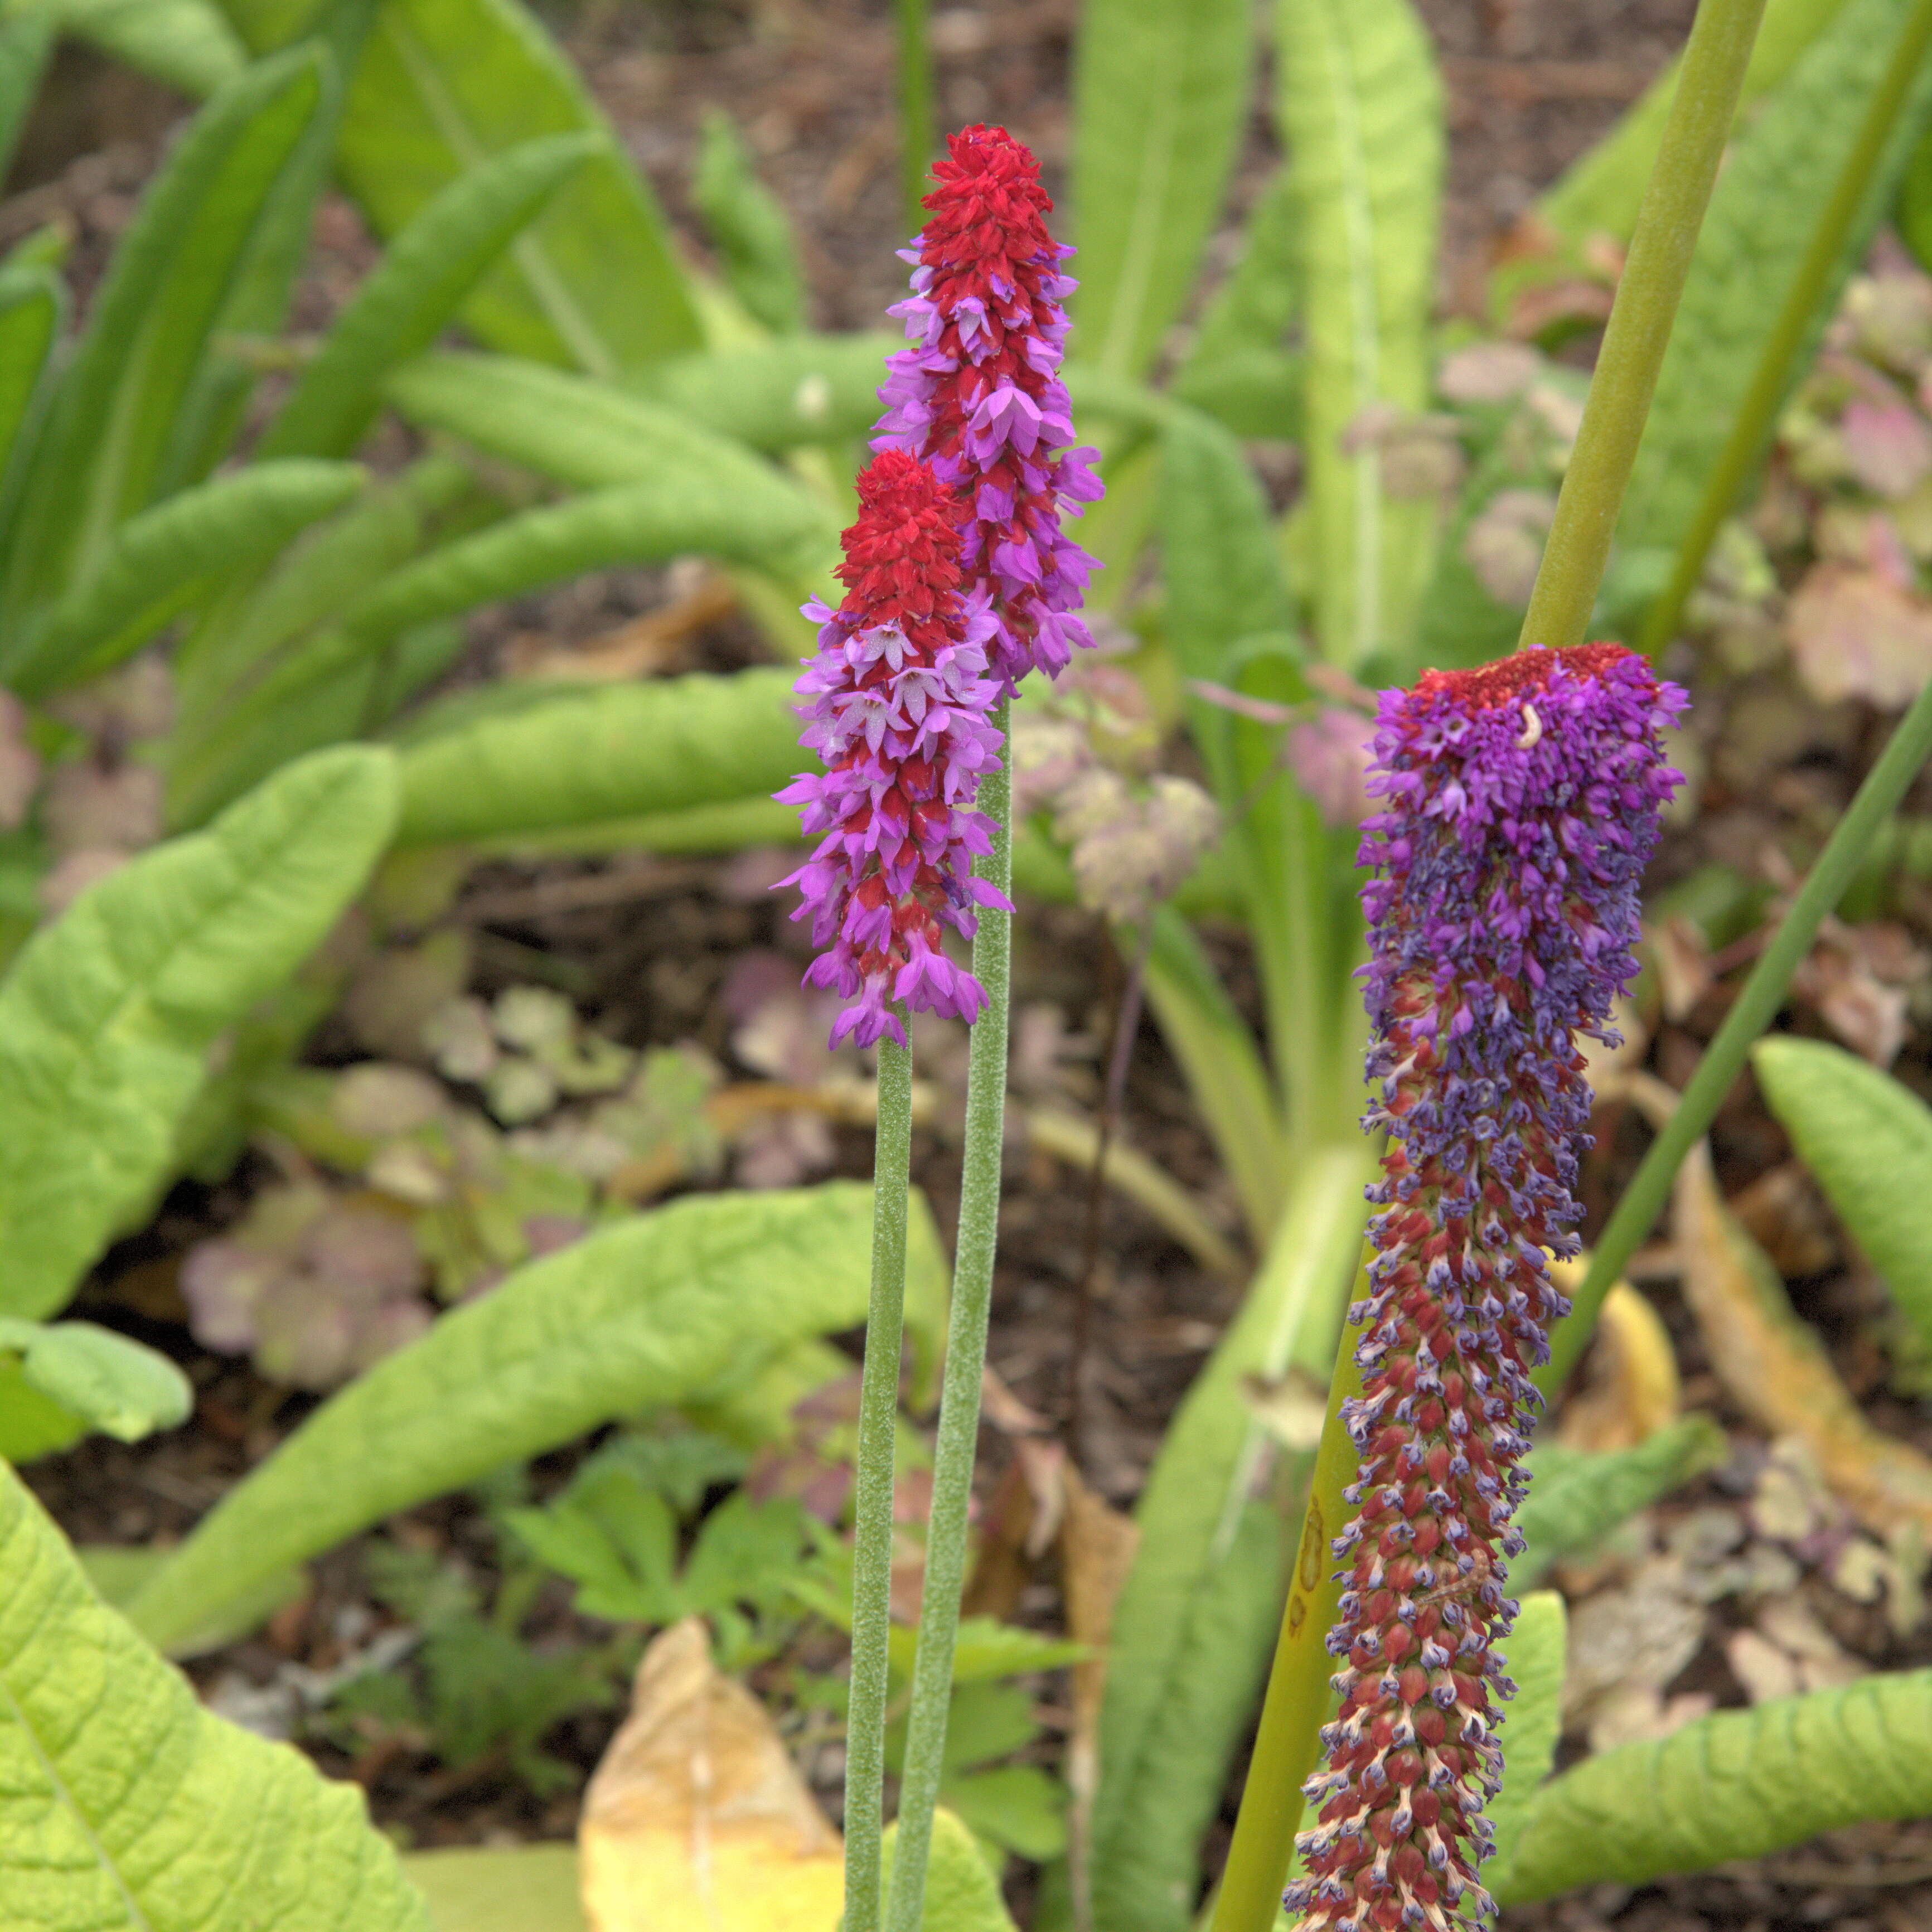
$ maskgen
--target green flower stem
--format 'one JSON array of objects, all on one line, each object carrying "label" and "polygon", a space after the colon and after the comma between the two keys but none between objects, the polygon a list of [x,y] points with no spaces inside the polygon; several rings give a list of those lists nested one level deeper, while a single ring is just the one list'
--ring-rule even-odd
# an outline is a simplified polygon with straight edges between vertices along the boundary
[{"label": "green flower stem", "polygon": [[854,1576],[844,1808],[845,1932],[878,1932],[880,1918],[880,1858],[889,1666],[890,1604],[895,1442],[903,1326],[911,1126],[911,1052],[887,1037],[879,1042],[872,1267],[858,1428],[855,1492]]},{"label": "green flower stem", "polygon": [[1672,1118],[1652,1142],[1599,1240],[1571,1310],[1552,1330],[1551,1360],[1534,1378],[1547,1396],[1562,1385],[1588,1340],[1603,1300],[1657,1220],[1684,1155],[1707,1130],[1745,1063],[1750,1049],[1775,1015],[1822,921],[1838,903],[1870,846],[1932,754],[1932,683],[1928,683],[1908,710],[1818,858],[1685,1087]]},{"label": "green flower stem", "polygon": [[[932,1823],[942,1773],[956,1638],[965,1571],[969,1502],[976,1454],[1000,1203],[1008,1052],[1011,915],[992,908],[980,910],[972,952],[972,968],[989,1001],[970,1031],[960,1214],[918,1639],[892,1879],[886,1918],[886,1932],[919,1932]],[[1011,894],[1008,704],[1003,699],[994,716],[1002,745],[1000,768],[982,778],[977,802],[994,821],[991,854],[976,863],[975,876]]]},{"label": "green flower stem", "polygon": [[898,40],[898,80],[902,148],[902,176],[906,232],[910,236],[920,231],[926,218],[922,201],[928,185],[928,172],[936,143],[933,76],[930,43],[928,0],[894,0]]},{"label": "green flower stem", "polygon": [[[1268,1932],[1279,1913],[1303,1806],[1302,1787],[1319,1753],[1318,1732],[1334,1700],[1329,1680],[1334,1666],[1325,1641],[1336,1618],[1340,1592],[1330,1545],[1352,1513],[1342,1494],[1358,1474],[1359,1457],[1340,1420],[1342,1402],[1361,1393],[1361,1373],[1354,1356],[1360,1330],[1345,1324],[1340,1335],[1328,1403],[1268,1689],[1232,1840],[1214,1907],[1211,1932]],[[1365,1248],[1356,1295],[1366,1294],[1369,1250]]]},{"label": "green flower stem", "polygon": [[1664,130],[1594,372],[1586,409],[1521,632],[1521,645],[1570,646],[1584,640],[1607,560],[1611,540],[1712,184],[1730,130],[1765,0],[1700,0]]},{"label": "green flower stem", "polygon": [[1706,485],[1694,522],[1680,549],[1672,580],[1646,615],[1640,648],[1652,656],[1671,639],[1720,528],[1768,443],[1796,364],[1808,340],[1903,107],[1932,39],[1932,0],[1922,0],[1909,17],[1787,295]]}]

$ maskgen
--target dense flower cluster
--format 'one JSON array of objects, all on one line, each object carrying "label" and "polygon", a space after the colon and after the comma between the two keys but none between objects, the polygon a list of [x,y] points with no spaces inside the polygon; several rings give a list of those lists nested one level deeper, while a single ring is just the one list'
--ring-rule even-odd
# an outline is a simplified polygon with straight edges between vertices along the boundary
[{"label": "dense flower cluster", "polygon": [[1058,374],[1068,323],[1062,303],[1076,284],[1058,266],[1072,250],[1052,241],[1042,218],[1051,207],[1032,154],[1003,129],[974,126],[949,137],[949,154],[934,168],[939,185],[923,202],[932,217],[904,258],[914,263],[911,296],[891,311],[904,319],[910,346],[890,358],[874,448],[903,449],[925,459],[967,504],[962,563],[968,580],[986,586],[994,626],[988,650],[992,672],[1009,692],[1034,666],[1052,676],[1068,662],[1072,647],[1090,642],[1078,612],[1093,560],[1064,533],[1060,514],[1101,495],[1090,449],[1075,448],[1067,394]]},{"label": "dense flower cluster", "polygon": [[850,1032],[864,1046],[905,1035],[891,1002],[972,1020],[986,1003],[980,982],[944,956],[942,926],[970,936],[976,905],[1010,906],[997,890],[970,876],[972,856],[989,850],[989,820],[971,805],[982,774],[997,764],[1000,736],[988,718],[998,688],[986,675],[986,645],[994,626],[983,597],[962,596],[956,500],[926,465],[901,451],[886,451],[860,477],[860,515],[844,536],[845,597],[836,612],[815,602],[806,610],[821,624],[819,652],[797,683],[810,723],[800,742],[818,751],[826,770],[801,776],[776,796],[801,806],[806,834],[824,834],[808,863],[782,883],[799,884],[821,952],[805,977],[856,1001],[835,1022],[833,1043]]},{"label": "dense flower cluster", "polygon": [[1481,1806],[1497,1786],[1496,1703],[1511,1690],[1495,1647],[1515,1613],[1504,1589],[1504,1561],[1522,1546],[1509,1524],[1526,1480],[1518,1464],[1538,1400],[1527,1371],[1546,1358],[1546,1324],[1564,1309],[1546,1258],[1576,1252],[1574,1185],[1591,1104],[1577,1035],[1605,1039],[1612,998],[1634,975],[1641,874],[1678,776],[1664,764],[1660,735],[1686,700],[1620,645],[1527,651],[1473,672],[1433,673],[1382,701],[1370,787],[1386,808],[1365,823],[1361,862],[1379,869],[1363,893],[1372,932],[1366,998],[1376,1033],[1367,1070],[1379,1098],[1366,1124],[1388,1130],[1368,1300],[1355,1308],[1364,1390],[1342,1413],[1360,1460],[1354,1521],[1335,1544],[1345,1589],[1329,1648],[1340,1659],[1339,1718],[1322,1732],[1328,1762],[1306,1787],[1319,1820],[1300,1840],[1307,1874],[1287,1894],[1309,1926],[1351,1932],[1473,1925],[1492,1907],[1474,1874],[1490,1844]]}]

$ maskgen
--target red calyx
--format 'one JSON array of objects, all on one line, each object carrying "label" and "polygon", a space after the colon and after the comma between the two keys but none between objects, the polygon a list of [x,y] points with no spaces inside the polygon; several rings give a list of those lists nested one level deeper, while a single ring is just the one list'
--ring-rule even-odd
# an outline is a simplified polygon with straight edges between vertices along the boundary
[{"label": "red calyx", "polygon": [[1580,678],[1599,676],[1613,664],[1639,656],[1620,643],[1599,641],[1556,649],[1536,646],[1472,670],[1426,670],[1414,687],[1418,694],[1452,694],[1462,708],[1471,712],[1497,707],[1547,687],[1553,673],[1559,668]]}]

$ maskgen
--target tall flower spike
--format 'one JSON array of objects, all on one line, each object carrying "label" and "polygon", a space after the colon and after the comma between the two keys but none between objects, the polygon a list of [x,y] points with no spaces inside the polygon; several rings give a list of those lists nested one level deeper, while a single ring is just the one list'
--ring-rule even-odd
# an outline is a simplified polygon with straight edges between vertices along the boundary
[{"label": "tall flower spike", "polygon": [[1619,644],[1528,650],[1477,670],[1426,674],[1413,690],[1384,694],[1369,788],[1387,806],[1365,824],[1360,862],[1380,869],[1362,893],[1372,928],[1366,1000],[1375,1028],[1367,1072],[1378,1098],[1364,1125],[1388,1129],[1368,1300],[1354,1306],[1364,1390],[1342,1413],[1360,1460],[1355,1520],[1334,1545],[1345,1591],[1328,1648],[1339,1659],[1340,1715],[1322,1734],[1328,1763],[1305,1786],[1318,1820],[1300,1840],[1307,1871],[1286,1896],[1309,1928],[1359,1932],[1474,1926],[1492,1906],[1475,1874],[1491,1844],[1482,1806],[1498,1786],[1497,1704],[1512,1690],[1495,1646],[1514,1618],[1503,1562],[1522,1546],[1509,1524],[1526,1480],[1519,1465],[1538,1400],[1527,1370],[1547,1358],[1546,1324],[1567,1306],[1551,1282],[1546,1256],[1576,1252],[1574,1185],[1591,1105],[1577,1036],[1610,1040],[1611,1000],[1634,976],[1641,874],[1678,776],[1664,764],[1659,735],[1687,700]]},{"label": "tall flower spike", "polygon": [[1062,303],[1076,284],[1058,266],[1072,250],[1052,242],[1042,218],[1052,208],[1033,155],[1004,130],[974,125],[952,136],[934,172],[939,184],[923,202],[932,218],[902,258],[914,263],[910,298],[896,305],[912,346],[890,358],[874,447],[905,450],[922,458],[968,503],[962,565],[969,580],[986,587],[994,625],[988,652],[992,672],[1008,692],[1035,665],[1051,676],[1069,662],[1071,649],[1092,641],[1077,614],[1094,561],[1064,533],[1060,517],[1102,494],[1091,449],[1067,448],[1075,440],[1066,392],[1058,374],[1068,323]]},{"label": "tall flower spike", "polygon": [[805,833],[824,835],[807,864],[780,884],[800,885],[803,902],[794,918],[813,916],[814,943],[825,948],[805,977],[856,1001],[834,1023],[832,1044],[850,1032],[863,1046],[905,1035],[892,1002],[972,1020],[987,1003],[980,982],[944,956],[941,926],[971,935],[976,905],[1011,906],[995,888],[970,876],[972,856],[989,850],[990,821],[972,805],[982,773],[997,766],[1000,736],[988,717],[999,688],[985,674],[992,621],[982,598],[962,598],[956,500],[926,465],[900,451],[880,454],[858,480],[860,515],[844,536],[845,597],[836,613],[814,599],[805,611],[820,622],[820,650],[796,683],[809,723],[800,742],[818,751],[826,770],[802,775],[776,796],[801,807]]}]

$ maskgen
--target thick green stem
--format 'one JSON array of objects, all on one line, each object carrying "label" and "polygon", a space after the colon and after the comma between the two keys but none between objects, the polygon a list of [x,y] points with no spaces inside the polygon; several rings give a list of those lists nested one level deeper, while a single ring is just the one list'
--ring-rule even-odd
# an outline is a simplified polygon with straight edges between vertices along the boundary
[{"label": "thick green stem", "polygon": [[1819,856],[1683,1091],[1670,1120],[1653,1142],[1594,1249],[1588,1270],[1569,1314],[1552,1329],[1551,1360],[1534,1378],[1546,1395],[1561,1386],[1588,1340],[1602,1300],[1661,1211],[1682,1159],[1709,1126],[1757,1040],[1781,1006],[1793,974],[1810,950],[1820,926],[1841,898],[1868,850],[1932,754],[1932,684],[1927,685],[1908,710]]},{"label": "thick green stem", "polygon": [[[886,1932],[919,1932],[932,1823],[941,1778],[956,1633],[965,1570],[968,1522],[998,1232],[1004,1129],[1010,974],[1011,914],[987,908],[980,912],[972,950],[972,968],[989,1001],[970,1032],[960,1214],[919,1630],[891,1886],[886,1918]],[[982,779],[977,802],[994,822],[992,853],[975,863],[975,874],[1010,896],[1011,880],[1007,701],[1002,700],[994,716],[1002,740],[1001,768]]]},{"label": "thick green stem", "polygon": [[[922,203],[936,140],[933,74],[929,37],[928,0],[894,0],[898,39],[898,80],[902,150],[902,176],[906,233],[919,232],[926,215]],[[896,1859],[905,1856],[902,1833]]]},{"label": "thick green stem", "polygon": [[1640,647],[1652,656],[1670,640],[1702,570],[1710,547],[1768,444],[1798,358],[1807,344],[1905,101],[1932,39],[1932,0],[1921,0],[1906,22],[1786,296],[1706,485],[1694,522],[1679,550],[1672,580],[1646,615]]},{"label": "thick green stem", "polygon": [[1630,474],[1713,182],[1730,131],[1765,0],[1700,0],[1673,100],[1596,364],[1583,418],[1521,632],[1522,646],[1569,646],[1585,639]]},{"label": "thick green stem", "polygon": [[856,1448],[854,1600],[844,1807],[845,1904],[843,1932],[878,1932],[880,1920],[880,1858],[889,1666],[890,1604],[895,1444],[903,1324],[911,1122],[911,1058],[909,1048],[886,1038],[879,1045],[872,1266]]},{"label": "thick green stem", "polygon": [[[1215,1905],[1211,1932],[1268,1932],[1279,1911],[1303,1805],[1302,1786],[1316,1762],[1319,1731],[1334,1700],[1326,1639],[1336,1617],[1340,1592],[1330,1546],[1352,1513],[1342,1493],[1357,1476],[1360,1457],[1340,1420],[1342,1401],[1361,1392],[1361,1375],[1354,1354],[1360,1331],[1345,1324],[1340,1339],[1328,1404],[1268,1688],[1234,1832]],[[1366,1252],[1357,1293],[1366,1293]]]}]

